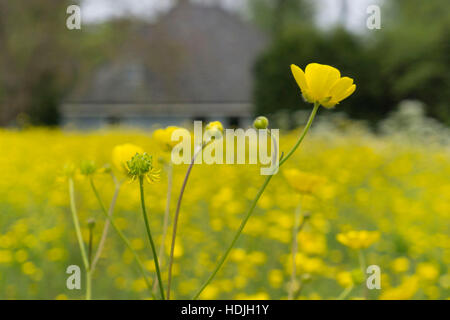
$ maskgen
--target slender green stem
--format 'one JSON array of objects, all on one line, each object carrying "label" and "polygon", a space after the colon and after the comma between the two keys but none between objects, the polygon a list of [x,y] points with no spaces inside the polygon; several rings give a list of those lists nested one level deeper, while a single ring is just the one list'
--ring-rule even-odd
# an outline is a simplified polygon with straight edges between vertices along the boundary
[{"label": "slender green stem", "polygon": [[140,176],[139,179],[140,191],[141,201],[142,211],[144,218],[147,233],[150,243],[153,255],[156,273],[158,278],[158,283],[162,300],[165,300],[164,290],[161,277],[158,258],[152,236],[146,211],[144,196],[143,180],[143,176]]},{"label": "slender green stem", "polygon": [[88,270],[86,274],[86,300],[91,300],[92,294],[92,274],[90,270]]},{"label": "slender green stem", "polygon": [[210,142],[203,144],[201,148],[196,152],[193,157],[186,173],[181,189],[180,194],[178,198],[176,210],[174,217],[174,220],[172,236],[172,240],[169,259],[168,276],[167,299],[170,300],[170,295],[172,280],[172,270],[174,258],[174,253],[178,222],[179,218],[181,205],[185,189],[191,172],[195,162],[196,158],[202,151]]},{"label": "slender green stem", "polygon": [[92,254],[93,236],[93,232],[92,228],[89,228],[89,234],[88,251],[88,260],[89,264],[91,267],[91,272],[92,270]]},{"label": "slender green stem", "polygon": [[352,286],[354,285],[350,286],[344,289],[344,290],[337,298],[337,300],[345,300],[351,292],[353,290],[354,286]]},{"label": "slender green stem", "polygon": [[[192,299],[196,300],[213,279],[220,269],[225,262],[232,248],[233,248],[255,208],[257,203],[264,192],[266,188],[273,176],[274,175],[268,175],[264,181],[244,218],[239,227],[230,245],[225,252],[225,253],[219,261],[218,264],[210,276],[203,285],[197,293]],[[300,145],[310,128],[319,108],[320,104],[316,103],[305,127],[298,141],[286,156],[280,160],[279,164],[275,171],[289,159]]]},{"label": "slender green stem", "polygon": [[102,210],[102,212],[113,228],[117,233],[122,240],[133,255],[138,265],[140,271],[153,298],[155,298],[152,291],[152,287],[150,282],[147,277],[145,269],[141,260],[136,252],[131,245],[130,241],[127,238],[123,233],[117,226],[111,216],[107,212],[105,207],[95,186],[93,179],[91,177],[90,181],[91,187]]},{"label": "slender green stem", "polygon": [[74,190],[74,183],[72,178],[68,179],[69,186],[70,206],[76,234],[78,241],[81,253],[82,258],[86,273],[87,280],[86,293],[86,301],[91,299],[90,277],[89,262],[85,247],[83,240],[77,212],[75,201]]},{"label": "slender green stem", "polygon": [[281,160],[280,161],[279,167],[290,158],[300,145],[306,136],[311,126],[320,106],[320,104],[319,103],[315,103],[313,110],[303,131],[300,137],[297,142],[287,155]]},{"label": "slender green stem", "polygon": [[[169,224],[170,210],[171,195],[173,178],[173,168],[171,163],[170,162],[166,165],[167,167],[167,172],[168,178],[167,176],[168,181],[166,201],[166,205],[163,223],[163,231],[162,238],[159,250],[159,255],[161,267],[163,265],[164,255],[164,250],[167,233],[168,228]],[[154,279],[153,290],[154,294],[155,293],[158,285],[158,280],[156,276]]]},{"label": "slender green stem", "polygon": [[90,268],[87,273],[86,278],[86,292],[87,300],[91,300],[92,292],[92,272],[93,274],[92,265],[92,254],[93,234],[93,229],[89,227],[89,233],[88,252],[88,260]]}]

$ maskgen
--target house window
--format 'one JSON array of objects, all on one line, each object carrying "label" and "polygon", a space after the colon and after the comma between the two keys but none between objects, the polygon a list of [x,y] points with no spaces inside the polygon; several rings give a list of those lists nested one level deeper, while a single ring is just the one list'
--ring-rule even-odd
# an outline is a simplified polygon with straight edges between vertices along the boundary
[{"label": "house window", "polygon": [[122,119],[118,116],[111,115],[106,118],[106,123],[109,125],[118,125],[120,124]]},{"label": "house window", "polygon": [[229,128],[234,129],[239,127],[240,122],[238,117],[228,117],[227,121],[228,123]]}]

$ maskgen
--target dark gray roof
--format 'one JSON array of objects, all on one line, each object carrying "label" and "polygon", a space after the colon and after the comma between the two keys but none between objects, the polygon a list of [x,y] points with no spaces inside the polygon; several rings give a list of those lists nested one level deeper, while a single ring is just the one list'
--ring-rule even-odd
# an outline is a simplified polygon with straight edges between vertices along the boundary
[{"label": "dark gray roof", "polygon": [[252,78],[251,71],[255,58],[265,46],[266,42],[265,36],[252,25],[241,20],[237,16],[217,7],[210,7],[182,1],[155,23],[142,29],[137,38],[130,42],[118,56],[118,58],[105,64],[95,71],[91,80],[77,88],[68,100],[77,103],[142,103],[147,104],[172,103],[251,102]]}]

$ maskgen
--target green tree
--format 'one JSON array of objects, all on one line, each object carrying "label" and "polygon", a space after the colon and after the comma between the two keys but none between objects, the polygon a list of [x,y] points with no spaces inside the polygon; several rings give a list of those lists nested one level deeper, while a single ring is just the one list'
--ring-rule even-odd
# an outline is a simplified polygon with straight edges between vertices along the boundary
[{"label": "green tree", "polygon": [[305,28],[301,30],[288,33],[284,36],[276,39],[271,46],[258,60],[255,65],[254,72],[255,77],[254,96],[257,114],[269,114],[282,110],[294,111],[303,108],[310,108],[308,104],[302,103],[301,93],[290,72],[290,64],[295,64],[304,69],[307,64],[313,62],[331,65],[337,67],[343,75],[351,77],[356,81],[357,89],[351,99],[345,100],[336,107],[356,118],[362,118],[376,121],[388,113],[393,102],[389,89],[388,84],[381,79],[379,61],[375,52],[371,50],[356,36],[341,28],[326,32]]},{"label": "green tree", "polygon": [[450,98],[450,47],[448,43],[450,30],[449,17],[450,2],[442,0],[424,2],[419,0],[394,0],[382,9],[382,29],[368,32],[362,35],[356,35],[340,27],[327,32],[318,30],[313,24],[296,28],[288,28],[273,39],[271,46],[263,53],[256,63],[254,68],[255,82],[254,96],[257,114],[270,114],[282,109],[291,111],[308,106],[299,101],[301,95],[289,71],[289,65],[293,63],[303,68],[311,61],[335,66],[344,74],[354,78],[357,88],[351,99],[345,100],[337,107],[355,118],[366,119],[373,123],[383,118],[404,99],[418,99],[426,104],[428,114],[450,124],[450,109],[448,105]]},{"label": "green tree", "polygon": [[379,52],[383,52],[382,56],[383,62],[381,66],[382,76],[390,80],[393,95],[397,101],[405,98],[422,100],[426,105],[428,114],[450,124],[450,110],[449,106],[450,96],[450,47],[449,43],[450,33],[450,2],[446,0],[423,1],[417,0],[394,0],[389,2],[383,10],[386,15],[384,26],[384,31],[380,34],[376,48]]},{"label": "green tree", "polygon": [[302,27],[313,22],[313,7],[310,1],[300,0],[250,0],[249,4],[251,16],[254,22],[267,32],[275,37],[282,35],[285,31],[296,28]]}]

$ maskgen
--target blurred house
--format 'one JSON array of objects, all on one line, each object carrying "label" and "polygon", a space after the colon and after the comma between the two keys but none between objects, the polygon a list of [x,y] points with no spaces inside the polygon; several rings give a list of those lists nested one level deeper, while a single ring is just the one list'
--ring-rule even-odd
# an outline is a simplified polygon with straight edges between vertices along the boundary
[{"label": "blurred house", "polygon": [[265,36],[252,25],[229,12],[216,6],[208,6],[196,4],[183,0],[151,26],[144,27],[125,44],[115,60],[106,63],[93,72],[91,79],[78,85],[62,106],[62,119],[64,125],[73,125],[77,127],[96,127],[108,124],[121,124],[135,126],[142,126],[180,124],[184,121],[219,119],[229,126],[245,125],[250,122],[252,115],[252,67],[255,59],[267,43]]}]

